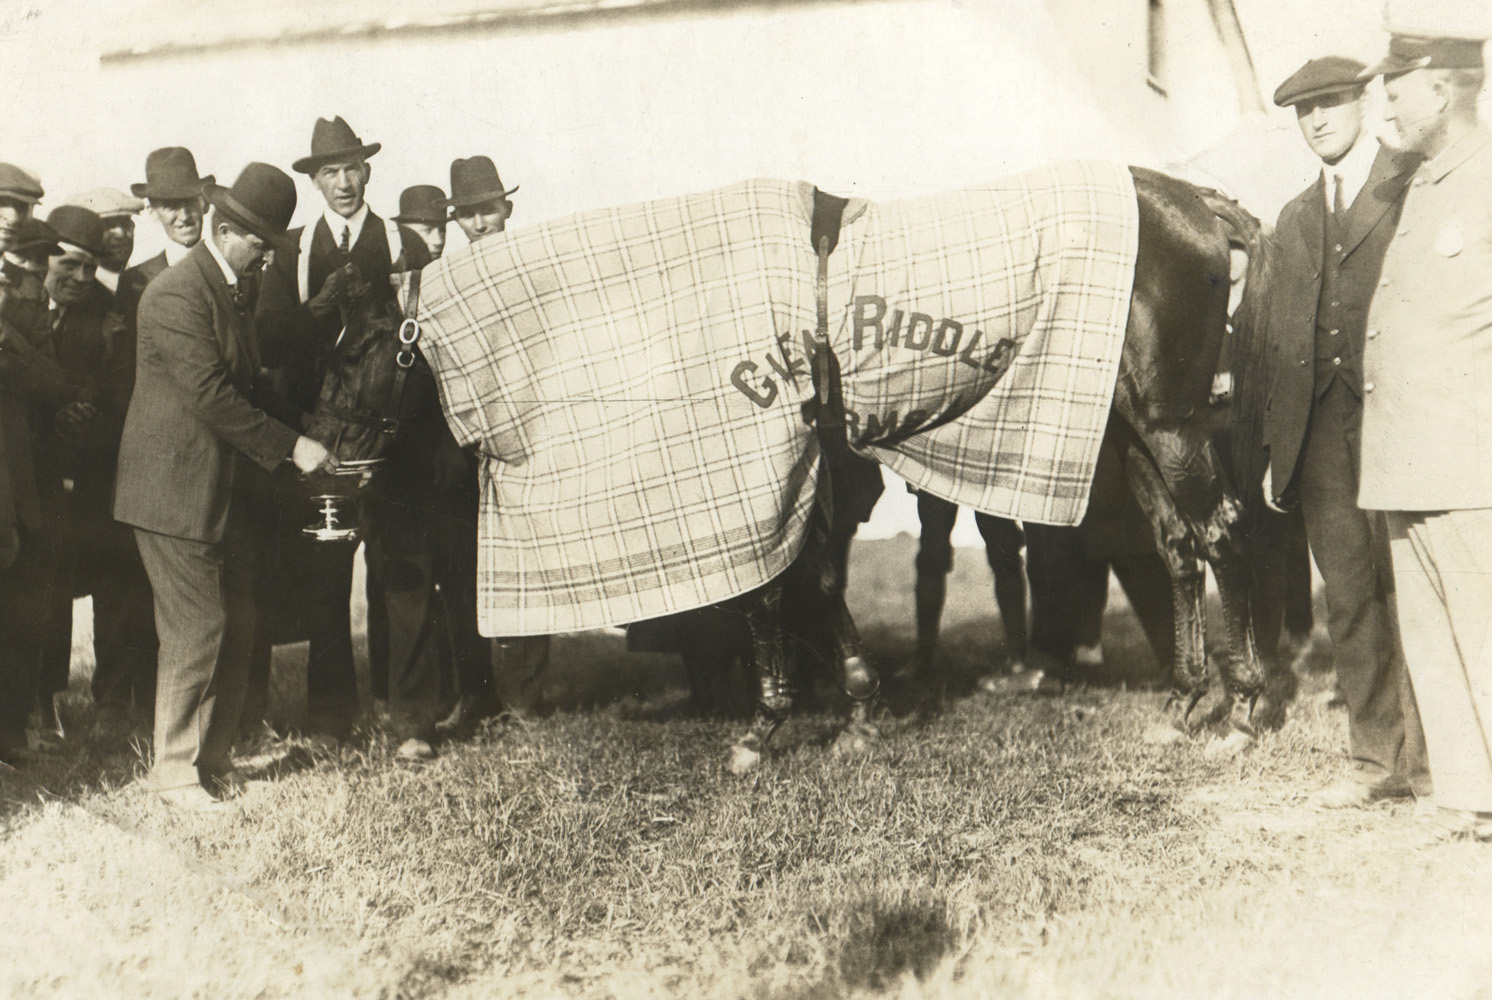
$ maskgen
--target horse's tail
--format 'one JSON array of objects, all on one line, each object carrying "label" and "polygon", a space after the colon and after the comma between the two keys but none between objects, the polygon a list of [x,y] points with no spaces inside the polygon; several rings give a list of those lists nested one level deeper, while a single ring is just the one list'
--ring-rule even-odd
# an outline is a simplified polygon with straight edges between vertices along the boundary
[{"label": "horse's tail", "polygon": [[1210,209],[1228,227],[1230,250],[1248,257],[1242,276],[1242,288],[1230,296],[1230,333],[1224,340],[1224,356],[1233,380],[1227,437],[1229,473],[1247,510],[1259,502],[1259,488],[1267,459],[1263,446],[1264,418],[1269,396],[1268,311],[1271,277],[1270,237],[1259,220],[1232,200],[1214,191],[1204,191],[1203,196]]}]

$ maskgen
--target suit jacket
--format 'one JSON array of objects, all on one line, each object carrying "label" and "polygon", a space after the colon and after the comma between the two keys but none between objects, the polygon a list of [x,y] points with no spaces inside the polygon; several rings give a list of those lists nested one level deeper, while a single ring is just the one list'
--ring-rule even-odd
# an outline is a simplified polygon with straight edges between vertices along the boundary
[{"label": "suit jacket", "polygon": [[222,271],[204,242],[147,286],[139,307],[136,379],[121,439],[114,509],[116,520],[157,533],[205,543],[222,540],[234,491],[250,488],[258,466],[271,471],[290,455],[299,433],[274,419],[252,400],[259,360],[248,316],[237,310]]},{"label": "suit jacket", "polygon": [[1416,169],[1406,200],[1398,232],[1384,262],[1380,285],[1372,305],[1364,374],[1372,388],[1364,397],[1359,505],[1367,510],[1428,511],[1492,508],[1492,130],[1480,126]]},{"label": "suit jacket", "polygon": [[115,306],[132,331],[134,327],[140,298],[148,284],[168,268],[167,258],[164,251],[155,256],[128,268],[122,273],[115,295]]},{"label": "suit jacket", "polygon": [[[307,297],[301,297],[299,249],[295,253],[277,252],[263,275],[254,326],[264,364],[273,371],[275,390],[297,409],[282,416],[303,426],[304,415],[314,408],[325,372],[326,360],[342,328],[337,313],[317,319],[306,303],[319,292],[328,275],[349,260],[357,265],[363,281],[387,288],[396,257],[403,257],[402,248],[424,248],[423,241],[412,231],[399,226],[402,247],[391,247],[385,222],[370,210],[355,243],[344,256],[323,215],[315,221],[307,269]],[[302,226],[286,234],[300,248],[305,230]]]},{"label": "suit jacket", "polygon": [[1273,238],[1273,265],[1267,323],[1270,373],[1269,401],[1264,422],[1264,442],[1269,451],[1273,489],[1278,497],[1286,493],[1295,478],[1317,386],[1316,357],[1317,318],[1327,253],[1335,254],[1338,270],[1336,289],[1342,308],[1337,314],[1343,350],[1362,356],[1369,305],[1378,283],[1386,250],[1393,237],[1407,186],[1419,158],[1380,149],[1365,185],[1344,217],[1339,243],[1327,247],[1324,182],[1321,177],[1283,208]]}]

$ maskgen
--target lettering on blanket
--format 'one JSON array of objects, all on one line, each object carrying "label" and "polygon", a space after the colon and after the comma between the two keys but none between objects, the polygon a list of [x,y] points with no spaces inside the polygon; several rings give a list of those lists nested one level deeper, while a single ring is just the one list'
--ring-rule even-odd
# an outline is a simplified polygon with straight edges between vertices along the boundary
[{"label": "lettering on blanket", "polygon": [[1002,337],[981,356],[980,348],[985,339],[982,331],[974,329],[965,342],[966,329],[963,323],[951,318],[936,319],[925,313],[895,309],[887,319],[888,304],[881,295],[859,295],[854,298],[853,336],[852,345],[855,351],[862,349],[870,332],[874,348],[879,350],[895,347],[946,357],[957,357],[957,362],[998,379],[1005,373],[1014,357],[1016,342]]},{"label": "lettering on blanket", "polygon": [[[762,366],[751,360],[743,360],[735,365],[731,372],[731,384],[760,408],[769,408],[778,397],[777,383],[769,373],[762,372]],[[811,379],[806,360],[792,355],[789,350],[793,337],[786,332],[777,334],[777,351],[765,354],[766,366],[783,381],[797,387],[799,378]],[[811,354],[815,341],[811,331],[804,330],[802,334],[805,354]]]}]

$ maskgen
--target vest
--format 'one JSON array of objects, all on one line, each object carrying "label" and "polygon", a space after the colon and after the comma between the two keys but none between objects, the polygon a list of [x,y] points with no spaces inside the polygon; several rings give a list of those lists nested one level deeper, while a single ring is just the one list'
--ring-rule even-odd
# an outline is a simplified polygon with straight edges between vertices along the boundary
[{"label": "vest", "polygon": [[[1353,297],[1344,291],[1342,277],[1344,220],[1328,210],[1325,214],[1321,290],[1316,315],[1314,364],[1315,380],[1314,395],[1319,399],[1339,377],[1358,399],[1362,397],[1364,335],[1368,300],[1352,301]],[[1345,214],[1349,216],[1363,199],[1359,198]]]}]

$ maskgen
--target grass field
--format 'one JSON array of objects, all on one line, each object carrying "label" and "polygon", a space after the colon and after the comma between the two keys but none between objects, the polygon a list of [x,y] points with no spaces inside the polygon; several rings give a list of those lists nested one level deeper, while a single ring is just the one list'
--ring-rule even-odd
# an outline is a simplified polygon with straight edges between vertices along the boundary
[{"label": "grass field", "polygon": [[[1211,753],[1205,740],[1155,747],[1142,738],[1162,705],[1137,626],[1118,602],[1110,613],[1103,682],[1058,698],[965,696],[936,719],[884,718],[884,747],[863,760],[831,756],[832,717],[794,718],[756,774],[735,778],[724,767],[733,724],[682,719],[682,672],[668,658],[627,656],[612,634],[558,639],[551,693],[566,710],[542,723],[495,723],[421,770],[398,766],[381,734],[327,759],[291,745],[251,788],[237,817],[215,820],[169,814],[134,782],[141,765],[124,753],[101,761],[81,746],[48,765],[0,779],[0,997],[721,997],[814,1000],[848,997],[1492,997],[1492,850],[1459,843],[1427,844],[1403,803],[1340,815],[1309,812],[1304,796],[1339,773],[1346,733],[1340,712],[1323,707],[1330,674],[1309,674],[1289,725],[1235,758]],[[891,668],[911,653],[910,539],[859,544],[853,557],[851,601],[879,663]],[[961,550],[951,587],[944,642],[950,668],[970,679],[1001,660],[987,572],[975,551]],[[277,707],[293,718],[299,698],[294,647],[277,663]],[[86,723],[86,695],[70,715]]]}]

